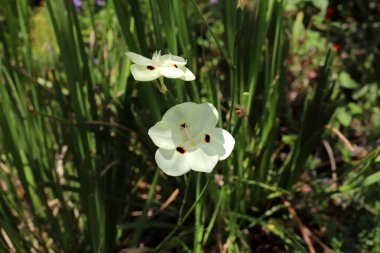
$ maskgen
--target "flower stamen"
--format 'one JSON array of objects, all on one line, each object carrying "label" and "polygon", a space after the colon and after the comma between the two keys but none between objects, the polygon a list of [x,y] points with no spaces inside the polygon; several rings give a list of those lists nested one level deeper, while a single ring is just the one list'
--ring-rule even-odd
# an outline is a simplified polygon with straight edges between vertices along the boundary
[{"label": "flower stamen", "polygon": [[188,125],[185,123],[184,123],[180,125],[182,129],[185,133],[188,140],[188,142],[189,140],[191,144],[194,145],[196,144],[193,139],[188,129]]},{"label": "flower stamen", "polygon": [[154,70],[156,68],[153,66],[149,66],[151,65],[147,66],[147,69],[150,70]]}]

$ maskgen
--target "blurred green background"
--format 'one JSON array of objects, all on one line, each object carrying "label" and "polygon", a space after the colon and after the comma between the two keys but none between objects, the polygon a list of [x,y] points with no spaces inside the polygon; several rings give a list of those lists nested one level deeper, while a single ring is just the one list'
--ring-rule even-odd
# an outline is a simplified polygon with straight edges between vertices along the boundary
[{"label": "blurred green background", "polygon": [[[234,252],[380,252],[380,100],[380,3],[376,0],[250,0],[95,0],[56,0],[52,1],[0,0],[0,252]],[[218,126],[229,130],[236,139],[235,150],[227,160],[220,162],[211,174],[191,172],[181,177],[169,177],[161,172],[154,160],[155,147],[147,132],[171,106],[185,101],[210,102],[218,109],[220,116]],[[124,53],[132,51],[150,58],[156,50],[184,57],[197,80],[190,82],[165,78],[169,93],[164,94],[159,91],[157,82],[136,82],[129,71],[131,63]]]}]

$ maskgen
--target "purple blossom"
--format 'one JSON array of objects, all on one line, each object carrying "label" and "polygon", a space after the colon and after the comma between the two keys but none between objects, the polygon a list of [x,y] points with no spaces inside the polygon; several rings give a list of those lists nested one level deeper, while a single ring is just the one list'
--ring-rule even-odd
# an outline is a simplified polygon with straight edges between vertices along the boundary
[{"label": "purple blossom", "polygon": [[78,9],[81,9],[83,4],[82,1],[83,0],[73,0],[73,2],[74,6]]},{"label": "purple blossom", "polygon": [[210,0],[210,3],[213,4],[217,4],[218,2],[218,0]]}]

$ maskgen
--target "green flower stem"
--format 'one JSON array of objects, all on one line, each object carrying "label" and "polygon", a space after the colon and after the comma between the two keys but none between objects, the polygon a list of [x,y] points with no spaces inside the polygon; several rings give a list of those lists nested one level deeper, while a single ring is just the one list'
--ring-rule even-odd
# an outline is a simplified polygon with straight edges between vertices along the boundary
[{"label": "green flower stem", "polygon": [[185,191],[184,195],[180,209],[179,214],[179,218],[177,224],[179,224],[181,222],[184,208],[185,205],[187,200],[189,187],[191,178],[191,174],[190,172],[189,176],[184,175],[185,181]]},{"label": "green flower stem", "polygon": [[171,232],[168,236],[166,236],[164,240],[154,249],[154,252],[159,252],[163,247],[173,236],[183,224],[187,219],[193,211],[199,202],[202,198],[206,191],[211,180],[214,176],[213,171],[208,177],[206,182],[203,188],[195,202],[193,204],[184,216],[183,218]]},{"label": "green flower stem", "polygon": [[[228,127],[228,131],[231,131],[231,125],[233,118],[235,114],[235,108],[236,100],[235,102],[236,94],[236,82],[232,81],[232,86],[231,99],[231,103],[229,112]],[[232,78],[230,79],[234,80],[235,70],[231,70],[230,73],[232,76]]]},{"label": "green flower stem", "polygon": [[[193,252],[196,253],[200,253],[202,248],[203,229],[202,216],[203,205],[203,201],[196,206],[195,211],[195,228],[194,241],[194,245]],[[201,179],[201,173],[198,173],[197,177],[196,188],[196,198],[198,199],[199,198]]]},{"label": "green flower stem", "polygon": [[142,214],[138,222],[140,224],[139,225],[134,233],[130,244],[132,247],[136,247],[140,241],[140,238],[143,233],[144,229],[144,226],[146,223],[148,211],[153,200],[154,195],[156,187],[158,182],[159,174],[160,169],[156,168],[156,169],[152,183],[149,191],[147,200],[144,207]]},{"label": "green flower stem", "polygon": [[211,218],[203,236],[202,245],[205,245],[209,237],[214,226],[218,215],[223,202],[224,202],[226,193],[226,189],[227,188],[223,187],[220,192],[217,203],[213,212]]}]

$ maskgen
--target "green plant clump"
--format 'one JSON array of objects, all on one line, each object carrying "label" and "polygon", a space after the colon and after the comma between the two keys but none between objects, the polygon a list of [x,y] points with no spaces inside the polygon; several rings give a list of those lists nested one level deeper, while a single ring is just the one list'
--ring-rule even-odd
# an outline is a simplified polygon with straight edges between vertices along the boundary
[{"label": "green plant clump", "polygon": [[[355,39],[353,25],[345,29],[346,20],[326,18],[327,1],[240,0],[199,1],[156,0],[58,0],[50,1],[0,0],[0,252],[91,252],[95,253],[132,252],[380,252],[380,223],[379,168],[380,150],[377,146],[380,120],[378,74],[373,68],[378,50],[362,60],[347,43],[340,50],[336,45],[336,29]],[[180,134],[175,134],[165,113],[178,106],[187,102],[199,104],[212,111],[180,111],[181,116],[199,120],[194,123],[207,130],[199,140],[193,136],[191,121],[178,124]],[[178,173],[176,158],[163,156],[162,145],[179,157],[179,152],[189,158],[192,152],[210,152],[199,160],[187,160],[192,170],[178,177],[168,176]],[[156,54],[153,62],[125,53],[130,52],[149,58],[157,51],[170,55],[167,62]],[[376,1],[369,1],[369,7],[362,5],[361,11],[375,12]],[[144,83],[151,70],[161,75]],[[157,133],[153,132],[158,121],[166,125]],[[176,136],[186,136],[186,142],[177,143]],[[343,4],[338,11],[343,14],[349,6]],[[144,73],[137,79],[135,69],[139,69]],[[163,160],[171,164],[169,174]],[[219,146],[206,146],[219,140]],[[215,130],[225,135],[216,138]],[[187,75],[178,75],[188,67]],[[213,115],[219,115],[214,123]]]}]

